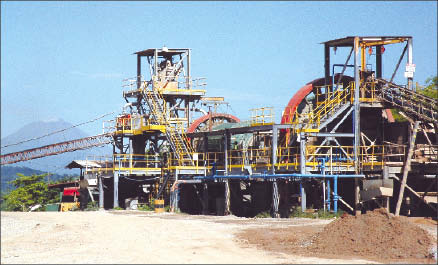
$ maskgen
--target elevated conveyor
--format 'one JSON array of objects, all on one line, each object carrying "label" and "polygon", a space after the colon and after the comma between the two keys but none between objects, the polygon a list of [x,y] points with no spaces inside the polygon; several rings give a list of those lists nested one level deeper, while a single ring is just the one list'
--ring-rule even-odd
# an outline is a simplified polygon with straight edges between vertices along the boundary
[{"label": "elevated conveyor", "polygon": [[377,90],[377,96],[391,106],[400,109],[414,120],[419,120],[429,122],[437,122],[438,118],[438,109],[437,100],[426,96],[416,92],[383,79],[377,79],[378,84],[381,88]]}]

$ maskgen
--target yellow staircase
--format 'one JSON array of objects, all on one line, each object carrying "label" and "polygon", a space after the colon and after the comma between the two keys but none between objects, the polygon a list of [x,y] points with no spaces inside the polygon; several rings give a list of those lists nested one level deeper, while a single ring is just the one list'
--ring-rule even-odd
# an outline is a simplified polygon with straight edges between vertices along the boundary
[{"label": "yellow staircase", "polygon": [[193,150],[187,137],[184,132],[184,128],[182,122],[170,122],[167,117],[166,103],[160,92],[158,88],[154,88],[148,89],[148,83],[144,83],[140,89],[147,104],[151,112],[153,118],[156,123],[160,125],[164,125],[166,129],[165,132],[166,137],[178,161],[179,166],[193,166],[194,164],[193,157],[192,159]]},{"label": "yellow staircase", "polygon": [[346,110],[352,103],[354,99],[354,82],[351,82],[349,86],[345,88],[332,92],[326,93],[327,97],[322,101],[318,102],[317,107],[311,111],[307,113],[299,113],[295,111],[292,121],[292,128],[295,133],[304,132],[318,132],[330,122],[335,118]]}]

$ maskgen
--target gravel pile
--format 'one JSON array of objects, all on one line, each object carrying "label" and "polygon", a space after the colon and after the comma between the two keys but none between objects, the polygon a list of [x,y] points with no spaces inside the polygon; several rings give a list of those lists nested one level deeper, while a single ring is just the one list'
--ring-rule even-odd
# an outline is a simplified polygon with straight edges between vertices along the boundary
[{"label": "gravel pile", "polygon": [[431,251],[433,240],[425,230],[412,223],[405,216],[396,217],[382,208],[357,216],[345,215],[326,226],[323,231],[317,234],[313,238],[312,243],[307,249],[321,253],[358,256],[364,256],[381,260],[416,259],[432,258]]}]

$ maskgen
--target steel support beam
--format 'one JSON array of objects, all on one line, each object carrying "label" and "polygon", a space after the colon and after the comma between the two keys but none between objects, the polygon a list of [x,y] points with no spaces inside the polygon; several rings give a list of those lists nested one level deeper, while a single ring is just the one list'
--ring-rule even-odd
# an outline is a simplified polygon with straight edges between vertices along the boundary
[{"label": "steel support beam", "polygon": [[141,86],[141,57],[138,53],[137,55],[137,88],[138,90]]},{"label": "steel support beam", "polygon": [[[306,152],[306,144],[307,138],[306,138],[304,133],[300,133],[300,173],[302,174],[306,174],[306,160],[305,156]],[[300,183],[301,206],[303,213],[306,209],[306,194],[305,189],[303,185],[303,180],[301,180]]]},{"label": "steel support beam", "polygon": [[[354,148],[355,173],[359,175],[359,158],[358,160],[359,155],[360,135],[360,106],[359,97],[360,81],[359,66],[360,68],[359,61],[359,51],[360,47],[359,42],[360,41],[359,37],[355,37],[354,42],[354,77],[355,81],[354,100],[354,113],[353,122],[354,144]],[[359,183],[356,178],[354,181],[354,204],[355,214],[358,215],[360,214],[359,206]]]},{"label": "steel support beam", "polygon": [[[413,63],[413,42],[412,38],[409,38],[408,40],[407,47],[408,45],[407,54],[407,63],[410,65],[414,64]],[[413,77],[408,77],[407,80],[407,87],[408,89],[412,89],[413,83]]]},{"label": "steel support beam", "polygon": [[397,72],[401,62],[407,50],[408,46],[409,45],[406,45],[403,51],[395,68],[392,75],[390,81],[388,82],[392,83]]},{"label": "steel support beam", "polygon": [[377,47],[376,45],[376,78],[380,79],[381,77],[382,79],[382,50],[381,50],[383,46],[382,45],[378,45]]},{"label": "steel support beam", "polygon": [[278,130],[277,126],[274,125],[273,127],[272,136],[272,146],[271,150],[272,154],[272,166],[271,173],[274,174],[275,174],[275,165],[277,162],[277,154]]},{"label": "steel support beam", "polygon": [[191,78],[191,51],[192,50],[188,49],[187,60],[187,81],[186,79],[187,85],[187,89],[192,89]]},{"label": "steel support beam", "polygon": [[403,169],[403,175],[401,183],[400,190],[396,206],[395,215],[395,216],[399,216],[401,205],[403,198],[404,194],[404,190],[406,186],[408,173],[410,170],[411,161],[415,145],[415,142],[418,129],[420,122],[416,121],[411,135],[411,139],[410,139],[408,152],[405,163]]},{"label": "steel support beam", "polygon": [[310,132],[305,134],[309,135],[307,136],[320,137],[354,137],[354,134],[352,133],[328,133],[314,132]]},{"label": "steel support beam", "polygon": [[331,85],[330,72],[330,46],[327,44],[325,44],[324,47],[324,55],[325,61],[324,65],[325,81],[326,90],[329,88],[327,87]]}]

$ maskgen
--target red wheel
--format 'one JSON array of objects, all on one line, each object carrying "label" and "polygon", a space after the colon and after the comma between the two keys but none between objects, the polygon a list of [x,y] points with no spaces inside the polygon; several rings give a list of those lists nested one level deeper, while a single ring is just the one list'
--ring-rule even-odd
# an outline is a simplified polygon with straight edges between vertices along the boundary
[{"label": "red wheel", "polygon": [[[188,133],[197,132],[208,131],[209,125],[209,121],[210,115],[204,115],[193,122],[189,127],[187,131]],[[211,118],[212,126],[224,123],[235,123],[240,122],[240,119],[232,115],[223,113],[213,113],[212,115],[211,113]]]}]

